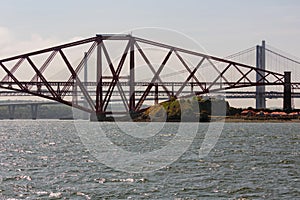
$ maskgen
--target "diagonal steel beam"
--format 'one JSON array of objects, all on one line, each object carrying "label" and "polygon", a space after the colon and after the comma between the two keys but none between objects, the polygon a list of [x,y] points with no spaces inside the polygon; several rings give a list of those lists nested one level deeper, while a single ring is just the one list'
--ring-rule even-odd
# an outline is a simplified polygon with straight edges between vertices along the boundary
[{"label": "diagonal steel beam", "polygon": [[154,82],[158,79],[159,75],[163,69],[165,65],[169,59],[173,51],[173,49],[170,49],[170,50],[163,61],[159,68],[152,79],[150,83],[143,94],[138,103],[136,107],[136,110],[134,111],[138,111],[141,107],[143,103],[148,95],[151,89],[154,85]]},{"label": "diagonal steel beam", "polygon": [[25,91],[29,90],[21,84],[23,83],[20,83],[18,79],[13,75],[11,71],[9,71],[5,65],[1,62],[0,63],[1,67],[5,70],[9,78],[10,76],[14,81],[20,88],[21,89]]},{"label": "diagonal steel beam", "polygon": [[274,75],[276,79],[277,77],[277,80],[273,83],[282,82],[280,83],[284,84],[284,77],[280,78],[278,77],[273,74],[273,77]]},{"label": "diagonal steel beam", "polygon": [[88,93],[85,87],[80,80],[77,74],[73,68],[72,67],[72,66],[65,55],[62,50],[59,50],[59,52],[68,68],[71,73],[73,77],[73,80],[76,80],[76,82],[80,88],[82,92],[88,103],[93,111],[95,111],[95,105],[91,97]]},{"label": "diagonal steel beam", "polygon": [[[10,71],[10,74],[12,74],[17,70],[24,60],[24,59],[22,56],[18,61],[12,68]],[[8,81],[9,77],[8,73],[1,81],[2,82]]]},{"label": "diagonal steel beam", "polygon": [[226,80],[224,81],[229,83],[229,81],[224,77],[223,76],[223,75],[233,63],[229,63],[225,70],[223,70],[222,74],[221,71],[219,71],[215,64],[209,59],[207,58],[208,61],[213,67],[220,75],[219,78],[224,78],[222,79]]},{"label": "diagonal steel beam", "polygon": [[[211,90],[210,89],[219,79],[219,77],[220,79],[223,75],[229,68],[232,64],[230,63],[221,73],[218,69],[217,70],[215,66],[215,68],[219,73],[219,74],[215,80],[208,86],[207,90]],[[230,82],[226,79],[224,77],[225,82],[229,84]],[[213,63],[212,65],[214,66]]]},{"label": "diagonal steel beam", "polygon": [[74,107],[81,110],[91,113],[93,112],[93,111],[87,108],[83,107],[79,105],[72,105],[72,103],[68,101],[62,100],[64,99],[59,99],[49,96],[43,94],[30,91],[29,90],[25,91],[20,89],[5,87],[1,85],[0,84],[0,88],[7,89],[5,90],[10,90],[21,93],[24,93],[40,97],[50,100],[58,102],[69,106]]},{"label": "diagonal steel beam", "polygon": [[90,43],[96,41],[97,37],[92,37],[90,38],[89,38],[73,42],[56,46],[37,51],[24,54],[15,56],[8,58],[0,60],[2,62],[6,62],[18,59],[24,58],[41,54],[54,51],[55,50],[63,49],[85,44]]},{"label": "diagonal steel beam", "polygon": [[281,78],[277,76],[279,75],[276,74],[271,74],[277,79],[276,82],[278,81],[284,83],[284,75],[280,75],[283,76]]},{"label": "diagonal steel beam", "polygon": [[[215,61],[224,63],[229,64],[235,64],[241,67],[251,68],[256,69],[256,67],[236,62],[222,58],[217,57],[206,54],[201,53],[193,51],[180,48],[171,46],[172,45],[168,45],[161,43],[136,37],[135,36],[135,40],[138,42],[155,46],[167,49],[171,49],[172,48],[177,51],[191,55],[203,57],[207,58],[209,61],[210,59]],[[283,75],[279,73],[266,70],[260,70],[266,72],[270,72],[273,74],[278,74],[276,75],[282,76]]]},{"label": "diagonal steel beam", "polygon": [[101,43],[101,46],[103,50],[105,56],[110,68],[111,72],[113,76],[113,80],[111,81],[110,85],[103,102],[104,102],[104,111],[105,111],[108,105],[114,89],[117,84],[117,86],[118,90],[122,99],[122,101],[125,107],[126,111],[130,110],[129,109],[129,105],[125,94],[119,82],[119,76],[123,66],[129,50],[131,42],[129,41],[126,47],[119,63],[116,72],[115,70],[107,50],[104,44],[105,43]]},{"label": "diagonal steel beam", "polygon": [[34,70],[38,76],[46,86],[50,93],[51,93],[53,97],[57,98],[58,96],[57,94],[51,86],[46,79],[41,73],[30,58],[28,57],[26,58],[29,63]]},{"label": "diagonal steel beam", "polygon": [[[187,70],[189,73],[193,73],[192,72],[184,60],[176,50],[174,51],[176,55]],[[205,90],[205,87],[203,87],[198,78],[194,75],[193,75],[192,79],[193,78],[195,79],[196,83],[201,89],[201,90]],[[204,56],[203,58],[205,58]]]},{"label": "diagonal steel beam", "polygon": [[[248,74],[255,69],[254,67],[211,56],[187,50],[174,47],[160,43],[154,42],[147,40],[137,38],[135,43],[144,43],[160,47],[168,50],[172,49],[176,54],[183,53],[191,55],[199,56],[203,58],[208,59],[211,64],[220,75],[224,79],[228,85],[225,89],[229,88],[246,87],[250,85],[261,84],[269,85],[270,84],[282,84],[283,82],[282,74],[265,70],[258,71],[258,74],[264,74],[259,81],[263,80],[267,83],[257,83],[254,81],[252,82]],[[41,84],[43,83],[31,83],[29,82],[25,83],[19,82],[17,78],[14,76],[14,72],[17,71],[22,64],[23,60],[30,57],[30,56],[37,55],[44,53],[53,53],[54,51],[58,52],[60,50],[62,51],[63,49],[92,42],[98,41],[99,36],[96,37],[50,48],[39,51],[34,52],[13,57],[6,59],[0,60],[0,63],[5,64],[5,62],[12,61],[17,62],[13,67],[9,69],[3,65],[6,69],[6,73],[3,81],[13,80],[15,82],[10,82],[6,83],[10,88],[10,83],[17,85],[22,90],[27,90],[27,83],[30,88],[35,84]],[[228,72],[224,71],[222,73],[218,70],[217,66],[212,63],[221,62],[224,64],[229,64],[227,67],[229,68],[231,63],[242,75],[242,78],[235,82],[230,82],[225,78],[231,79],[227,76]],[[118,76],[112,82],[106,85],[111,84],[111,88],[118,87],[121,96],[124,104],[127,104],[126,96],[121,86],[126,84],[122,84],[119,80],[120,70],[122,69],[121,67],[114,71]],[[157,83],[158,81],[162,83],[164,90],[166,90],[167,94],[170,95],[168,92],[167,85],[163,83],[159,75],[156,78],[155,82],[148,84],[146,91],[142,94],[145,96],[139,100],[144,101],[153,87],[153,84]],[[78,74],[84,65],[79,66],[74,70],[76,75],[75,77],[73,72],[68,82],[70,84],[64,84],[63,92],[68,92],[68,91],[73,84],[71,81],[79,79]],[[159,74],[158,71],[155,70],[145,55],[146,54],[142,55],[143,51],[140,47],[138,49],[140,53],[150,68],[154,75]],[[195,73],[191,77],[192,71],[182,58],[182,63],[187,70],[188,70],[190,74],[188,78],[189,79],[193,78],[197,81]],[[116,40],[129,40],[133,36],[118,36],[113,38]],[[52,98],[60,101],[60,96],[58,92],[56,92],[46,98]],[[249,70],[245,75],[241,70],[242,67],[246,68]],[[242,79],[249,81],[249,84],[242,85]],[[42,67],[38,70],[42,76],[44,71]],[[103,35],[105,40],[110,38],[112,36]],[[44,65],[47,69],[47,59]],[[205,85],[198,81],[201,87]],[[40,77],[36,74],[33,79]],[[55,86],[48,82],[52,87],[56,87]],[[118,64],[124,62],[125,58]],[[67,64],[68,68],[73,66]],[[207,92],[204,87],[203,92]],[[108,102],[111,100],[107,97]],[[139,105],[142,106],[143,102]],[[51,60],[49,57],[49,63]],[[59,86],[57,88],[59,91]],[[65,63],[67,63],[65,59]],[[214,84],[218,84],[217,82]],[[50,91],[48,87],[49,93]],[[65,93],[63,93],[63,97]]]},{"label": "diagonal steel beam", "polygon": [[[244,73],[235,65],[237,64],[233,64],[234,67],[239,71],[242,76],[243,74],[243,78],[247,79],[249,83],[250,82],[253,82],[246,76],[244,76]],[[251,69],[250,71],[252,71]]]},{"label": "diagonal steel beam", "polygon": [[[42,75],[43,73],[54,58],[57,53],[57,51],[53,51],[44,63],[39,70]],[[32,78],[30,82],[34,82],[35,80],[37,83],[38,76],[36,73]],[[27,88],[30,89],[31,89],[33,85],[31,85]]]},{"label": "diagonal steel beam", "polygon": [[[247,75],[253,71],[253,69],[250,69],[249,71],[244,74],[243,75],[239,80],[235,82],[236,83],[232,85],[233,87],[240,83],[243,79],[247,77]],[[247,78],[247,79],[251,85],[252,83],[253,85],[253,82]]]},{"label": "diagonal steel beam", "polygon": [[194,68],[192,72],[190,72],[190,74],[183,84],[177,92],[175,96],[177,97],[182,91],[188,82],[193,76],[194,78],[194,75],[199,68],[203,63],[205,59],[204,56],[195,68]]},{"label": "diagonal steel beam", "polygon": [[[156,72],[154,68],[149,60],[145,54],[142,49],[136,41],[135,44],[140,54],[148,66],[154,75],[155,73],[156,75]],[[165,85],[159,75],[158,78],[157,78],[161,84],[161,85],[167,94],[170,99],[171,95],[171,94]]]},{"label": "diagonal steel beam", "polygon": [[264,83],[260,81],[267,81],[265,82],[270,83],[270,81],[265,78],[270,75],[270,73],[266,73],[264,76],[260,75],[262,74],[257,71],[257,74],[258,72],[261,77],[257,82],[258,83]]},{"label": "diagonal steel beam", "polygon": [[[94,50],[97,45],[97,42],[94,42],[89,49],[86,55],[86,57],[82,58],[82,59],[78,66],[76,67],[75,72],[77,74],[81,71],[84,65],[86,59],[87,60],[88,60]],[[71,87],[71,85],[65,85],[61,90],[61,97],[63,98],[69,90]],[[68,82],[72,82],[73,77],[72,73],[68,80]],[[61,48],[60,50],[62,50]]]}]

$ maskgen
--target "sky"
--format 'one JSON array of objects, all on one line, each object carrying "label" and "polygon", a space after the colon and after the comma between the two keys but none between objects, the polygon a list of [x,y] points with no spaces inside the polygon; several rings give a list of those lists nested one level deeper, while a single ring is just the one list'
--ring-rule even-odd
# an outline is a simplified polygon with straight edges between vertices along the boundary
[{"label": "sky", "polygon": [[135,0],[63,0],[40,1],[34,0],[0,0],[1,9],[0,16],[0,58],[10,57],[14,55],[48,47],[77,39],[90,37],[100,33],[138,33],[137,29],[152,27],[178,32],[191,38],[205,49],[206,53],[220,57],[223,57],[259,44],[264,40],[271,45],[300,58],[300,0],[294,0],[222,0],[187,0],[183,1],[169,0],[153,0],[149,1]]},{"label": "sky", "polygon": [[111,0],[107,1],[97,0],[87,0],[83,1],[73,0],[55,0],[47,1],[25,0],[0,0],[1,5],[0,20],[0,54],[0,58],[19,52],[42,48],[53,44],[62,43],[77,38],[93,36],[98,33],[118,33],[146,27],[154,27],[178,31],[192,38],[200,44],[211,54],[222,57],[241,50],[254,46],[264,40],[271,45],[288,52],[300,58],[300,0],[254,0],[250,1],[242,0],[212,0],[208,1],[200,0],[187,0],[183,1],[165,0],[153,0],[149,1],[133,0]]}]

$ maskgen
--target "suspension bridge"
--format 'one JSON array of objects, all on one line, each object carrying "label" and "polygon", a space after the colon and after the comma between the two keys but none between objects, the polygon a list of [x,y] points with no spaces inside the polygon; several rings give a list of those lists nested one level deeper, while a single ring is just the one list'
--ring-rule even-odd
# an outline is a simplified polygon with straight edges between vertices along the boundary
[{"label": "suspension bridge", "polygon": [[0,60],[0,95],[5,96],[28,95],[35,96],[61,103],[73,107],[91,114],[92,118],[103,119],[108,115],[115,114],[111,109],[111,105],[117,101],[123,103],[123,109],[119,113],[134,113],[138,112],[151,101],[155,104],[173,98],[184,98],[207,95],[225,95],[231,98],[256,98],[256,108],[266,108],[266,98],[283,98],[283,109],[289,112],[292,108],[292,98],[299,97],[300,82],[297,82],[297,72],[300,62],[295,58],[272,47],[266,46],[265,42],[255,47],[237,53],[225,58],[213,56],[129,35],[100,34],[93,37],[24,54],[6,58]]}]

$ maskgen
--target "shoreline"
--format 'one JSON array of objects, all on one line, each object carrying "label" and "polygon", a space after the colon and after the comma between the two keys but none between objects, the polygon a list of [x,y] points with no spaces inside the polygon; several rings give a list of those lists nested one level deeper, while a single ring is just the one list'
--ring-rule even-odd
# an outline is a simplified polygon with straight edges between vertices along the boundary
[{"label": "shoreline", "polygon": [[228,116],[224,117],[216,117],[218,116],[209,117],[210,121],[199,121],[195,120],[185,121],[181,121],[181,119],[170,119],[154,118],[154,119],[138,117],[134,118],[129,118],[128,116],[126,117],[121,117],[117,118],[109,117],[100,121],[93,121],[96,122],[111,122],[115,121],[122,122],[165,122],[170,123],[168,122],[175,123],[173,122],[181,123],[179,122],[196,123],[207,123],[214,122],[235,123],[300,123],[300,119],[283,118],[279,119],[269,118],[268,119],[264,118],[244,118]]},{"label": "shoreline", "polygon": [[298,119],[241,119],[243,118],[238,119],[230,118],[226,118],[225,121],[225,123],[300,123],[300,120]]}]

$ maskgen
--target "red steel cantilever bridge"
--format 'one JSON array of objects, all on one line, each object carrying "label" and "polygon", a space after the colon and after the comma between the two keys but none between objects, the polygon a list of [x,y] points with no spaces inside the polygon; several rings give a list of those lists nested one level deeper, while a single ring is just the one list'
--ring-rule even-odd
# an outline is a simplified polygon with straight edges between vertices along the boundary
[{"label": "red steel cantilever bridge", "polygon": [[101,34],[93,37],[53,47],[0,60],[0,90],[11,90],[29,94],[47,99],[56,101],[96,115],[100,118],[112,113],[110,106],[114,101],[118,100],[124,104],[124,112],[138,112],[149,99],[154,99],[157,104],[160,95],[164,95],[167,99],[188,97],[202,95],[241,88],[265,85],[282,85],[284,92],[284,109],[291,110],[291,72],[280,73],[258,68],[229,60],[145,39],[128,35]]}]

